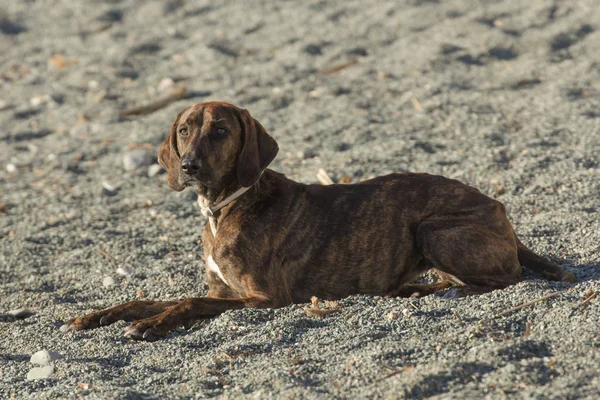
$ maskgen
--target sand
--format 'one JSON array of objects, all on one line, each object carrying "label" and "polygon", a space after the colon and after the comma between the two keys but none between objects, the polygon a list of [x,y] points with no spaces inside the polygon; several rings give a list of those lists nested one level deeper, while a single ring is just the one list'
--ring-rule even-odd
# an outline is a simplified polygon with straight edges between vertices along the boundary
[{"label": "sand", "polygon": [[[597,399],[600,391],[600,297],[584,300],[600,290],[600,66],[600,8],[595,0],[561,1],[422,0],[302,1],[14,1],[4,0],[0,10],[0,315],[25,306],[35,313],[24,319],[0,316],[0,398],[73,399],[82,397],[135,399],[174,398],[509,398]],[[174,299],[207,294],[200,238],[205,222],[190,191],[175,193],[167,187],[165,174],[148,174],[149,165],[125,169],[123,160],[134,149],[146,151],[151,163],[177,112],[190,104],[212,100],[227,101],[248,109],[278,141],[281,151],[271,167],[300,182],[315,183],[318,168],[326,169],[335,181],[345,175],[357,180],[392,172],[410,171],[440,174],[463,181],[504,202],[520,238],[534,250],[575,273],[577,284],[550,283],[526,272],[523,283],[477,297],[450,299],[434,296],[411,300],[355,296],[340,300],[341,311],[319,320],[305,313],[305,303],[276,310],[236,310],[155,343],[139,343],[123,337],[124,322],[98,330],[65,334],[58,329],[68,318],[134,299]],[[61,354],[49,379],[27,381],[31,355],[43,349]],[[124,109],[156,101],[180,85],[187,87],[185,97],[147,115],[119,116]],[[497,318],[498,313],[555,292],[559,295]],[[129,269],[130,274],[118,275],[117,268]]]}]

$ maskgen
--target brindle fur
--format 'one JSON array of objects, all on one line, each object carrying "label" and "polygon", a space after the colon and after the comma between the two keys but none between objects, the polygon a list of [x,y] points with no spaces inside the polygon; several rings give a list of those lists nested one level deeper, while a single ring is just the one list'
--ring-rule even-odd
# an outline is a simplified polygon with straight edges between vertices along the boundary
[{"label": "brindle fur", "polygon": [[[277,143],[247,111],[225,103],[199,103],[180,112],[160,150],[159,162],[169,171],[169,187],[179,191],[191,185],[214,205],[242,186],[251,188],[239,198],[221,210],[217,216],[218,231],[215,238],[207,224],[203,233],[205,259],[212,256],[228,284],[222,281],[216,273],[207,269],[208,297],[166,302],[134,301],[68,321],[70,330],[89,329],[123,320],[134,322],[125,334],[136,339],[157,340],[179,326],[189,327],[199,320],[217,315],[227,310],[248,307],[274,308],[309,301],[311,296],[327,299],[337,299],[354,294],[389,296],[423,296],[451,286],[452,281],[464,283],[458,290],[463,294],[475,294],[505,287],[520,281],[522,263],[549,280],[575,282],[573,275],[530,251],[517,238],[501,203],[458,181],[434,175],[409,173],[387,175],[355,184],[323,186],[297,183],[276,172],[265,168],[278,153]],[[434,284],[416,284],[410,283],[434,267],[441,281]],[[196,168],[192,174],[182,171],[181,164],[184,159]],[[178,130],[188,126],[187,136],[179,135]],[[217,133],[220,126],[226,133]]]}]

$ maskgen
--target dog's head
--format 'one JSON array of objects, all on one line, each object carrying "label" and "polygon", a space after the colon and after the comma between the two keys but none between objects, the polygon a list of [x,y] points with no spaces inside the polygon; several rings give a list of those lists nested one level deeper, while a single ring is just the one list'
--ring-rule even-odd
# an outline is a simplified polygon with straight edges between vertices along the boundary
[{"label": "dog's head", "polygon": [[278,145],[258,121],[251,117],[248,111],[223,102],[208,102],[194,105],[181,111],[173,124],[169,135],[162,144],[159,152],[158,161],[168,172],[168,184],[173,190],[180,191],[189,186],[216,192],[232,184],[236,180],[241,187],[249,187],[259,179],[263,171],[275,157],[278,151]]}]

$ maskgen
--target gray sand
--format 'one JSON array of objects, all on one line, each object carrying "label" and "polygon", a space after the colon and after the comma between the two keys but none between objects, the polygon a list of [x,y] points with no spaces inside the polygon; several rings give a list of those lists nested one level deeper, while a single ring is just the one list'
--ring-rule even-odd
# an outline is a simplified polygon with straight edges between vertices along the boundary
[{"label": "gray sand", "polygon": [[[21,320],[0,316],[0,398],[207,398],[506,398],[597,399],[600,389],[600,296],[578,308],[590,291],[600,291],[600,156],[600,9],[596,0],[566,1],[371,0],[333,1],[195,1],[91,0],[21,1],[5,0],[0,3],[0,314],[26,306],[36,314]],[[204,223],[192,192],[174,193],[167,188],[165,174],[148,177],[148,166],[126,171],[122,159],[135,147],[148,150],[153,158],[177,112],[189,104],[209,100],[227,101],[249,109],[279,142],[281,152],[271,167],[300,182],[314,183],[317,170],[324,167],[334,179],[347,175],[357,180],[395,171],[416,171],[447,175],[474,186],[505,203],[519,235],[528,246],[574,272],[579,281],[574,285],[546,282],[527,272],[522,284],[477,297],[446,299],[436,296],[410,300],[355,296],[339,301],[342,310],[321,320],[307,315],[302,304],[276,310],[236,310],[155,343],[138,343],[123,337],[124,323],[93,331],[63,334],[58,328],[69,318],[133,299],[173,299],[206,294],[200,238]],[[148,116],[119,118],[120,110],[160,98],[159,84],[165,77],[188,87],[188,97]],[[49,379],[27,381],[31,355],[44,348],[61,354]],[[498,319],[495,314],[556,291],[561,294]],[[119,267],[132,269],[129,276],[116,274]]]}]

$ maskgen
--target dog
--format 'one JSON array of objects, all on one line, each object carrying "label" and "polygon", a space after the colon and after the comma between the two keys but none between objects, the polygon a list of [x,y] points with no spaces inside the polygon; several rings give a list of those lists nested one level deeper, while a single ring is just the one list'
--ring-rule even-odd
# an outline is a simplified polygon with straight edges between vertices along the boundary
[{"label": "dog", "polygon": [[[309,301],[312,296],[332,300],[355,294],[386,296],[424,296],[453,286],[462,295],[483,293],[519,282],[523,265],[551,281],[575,282],[574,275],[532,252],[519,241],[508,219],[503,204],[456,180],[422,173],[392,174],[356,183],[324,186],[301,184],[267,168],[278,153],[278,144],[248,111],[223,102],[207,102],[188,107],[179,113],[160,149],[158,161],[168,172],[168,185],[177,192],[191,186],[197,191],[202,213],[209,219],[202,236],[209,292],[207,297],[188,298],[178,301],[134,301],[70,320],[64,330],[82,330],[108,325],[120,320],[132,322],[124,334],[134,339],[154,341],[181,326],[188,328],[198,321],[216,316],[228,310],[247,308],[276,308]],[[431,268],[441,277],[437,283],[419,284],[414,281]]]}]

